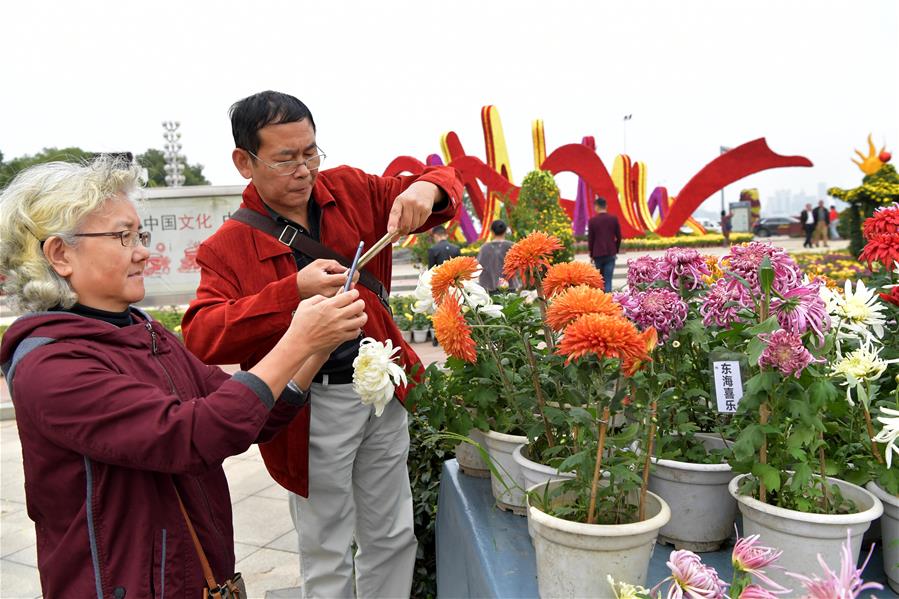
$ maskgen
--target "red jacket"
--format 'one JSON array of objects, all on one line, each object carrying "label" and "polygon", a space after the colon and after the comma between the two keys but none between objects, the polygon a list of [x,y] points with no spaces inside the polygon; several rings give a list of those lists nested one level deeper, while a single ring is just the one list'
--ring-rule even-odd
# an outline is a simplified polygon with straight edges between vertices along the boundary
[{"label": "red jacket", "polygon": [[267,386],[253,374],[239,373],[232,377],[197,360],[157,322],[148,322],[135,310],[140,323],[120,328],[105,322],[61,311],[30,315],[17,319],[3,337],[0,360],[11,391],[22,445],[27,511],[36,528],[38,565],[44,597],[117,597],[125,590],[127,599],[157,597],[197,599],[206,583],[177,500],[176,485],[218,582],[232,576],[235,564],[231,501],[222,463],[226,457],[244,452],[254,441],[271,439],[274,431],[294,418],[300,406],[278,401],[270,412],[273,399]]},{"label": "red jacket", "polygon": [[[268,234],[233,220],[229,220],[198,248],[197,261],[201,268],[201,279],[196,298],[185,313],[182,328],[186,346],[206,363],[217,364],[239,363],[244,370],[257,363],[275,344],[285,331],[300,300],[296,283],[297,267],[290,248]],[[417,180],[431,182],[443,188],[450,200],[446,209],[432,215],[420,230],[425,230],[451,219],[457,211],[462,193],[461,179],[454,169],[446,167],[430,167],[417,177],[377,177],[349,167],[343,166],[320,172],[311,195],[321,208],[320,242],[347,257],[352,258],[360,239],[370,248],[386,233],[387,219],[395,197]],[[304,496],[308,496],[308,453],[310,410],[307,406],[295,420],[272,441],[261,447],[261,452],[271,476],[285,488]],[[361,285],[356,285],[365,304],[368,320],[364,328],[365,335],[380,340],[391,339],[394,345],[402,347],[403,363],[407,370],[421,361],[403,339],[391,316],[376,295]],[[383,283],[389,293],[391,279],[392,253],[384,250],[365,267]],[[269,215],[252,182],[244,191],[242,207]],[[405,389],[397,389],[397,395],[404,400]]]}]

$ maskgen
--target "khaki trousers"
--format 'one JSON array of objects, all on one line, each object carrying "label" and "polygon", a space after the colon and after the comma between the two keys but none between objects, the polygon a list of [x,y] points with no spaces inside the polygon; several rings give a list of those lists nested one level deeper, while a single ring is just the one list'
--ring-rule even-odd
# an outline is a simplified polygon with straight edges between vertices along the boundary
[{"label": "khaki trousers", "polygon": [[[412,499],[406,463],[409,447],[406,410],[396,398],[388,404],[381,417],[374,416],[374,408],[363,405],[351,385],[329,385],[313,384],[311,390],[311,425],[309,467],[309,499],[289,493],[291,515],[298,534],[303,597],[330,598],[353,597],[355,565],[355,595],[361,598],[409,598],[417,545],[414,533]],[[352,556],[353,540],[358,548]]]},{"label": "khaki trousers", "polygon": [[816,247],[822,242],[827,246],[828,236],[828,228],[826,223],[822,220],[815,225],[815,229],[813,235],[813,240]]}]

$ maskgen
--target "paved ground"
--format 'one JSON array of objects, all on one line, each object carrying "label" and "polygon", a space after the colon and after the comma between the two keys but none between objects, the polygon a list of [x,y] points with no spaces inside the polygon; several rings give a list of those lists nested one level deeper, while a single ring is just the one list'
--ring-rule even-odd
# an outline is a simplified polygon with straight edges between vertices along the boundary
[{"label": "paved ground", "polygon": [[[296,537],[288,511],[286,492],[271,480],[265,469],[257,448],[253,446],[248,452],[226,460],[224,467],[229,481],[233,503],[237,569],[245,576],[251,596],[269,599],[298,596],[299,572]],[[41,592],[37,570],[34,527],[25,510],[24,483],[19,439],[15,420],[0,421],[0,541],[0,599],[41,597]],[[616,287],[624,283],[627,259],[645,254],[662,255],[663,251],[630,253],[619,256],[614,281]],[[414,345],[425,364],[444,359],[443,351],[430,343]],[[417,273],[410,264],[397,264],[393,281],[413,286]],[[774,242],[790,251],[801,250],[802,239],[776,238]],[[0,402],[9,402],[5,382],[0,379]],[[704,253],[725,254],[725,248],[707,248]],[[831,247],[845,247],[847,242],[834,242]],[[582,254],[578,259],[587,260]]]},{"label": "paved ground", "polygon": [[[250,596],[268,599],[298,597],[299,571],[297,540],[288,510],[287,492],[271,480],[263,463],[256,445],[245,453],[228,459],[224,464],[232,498],[237,568],[246,580]],[[28,518],[25,508],[24,478],[21,449],[15,420],[0,421],[0,554],[0,598],[11,599],[42,597],[36,563],[35,534],[33,522]],[[412,345],[425,364],[446,359],[443,351],[429,343]],[[2,381],[2,389],[6,393],[6,384]]]}]

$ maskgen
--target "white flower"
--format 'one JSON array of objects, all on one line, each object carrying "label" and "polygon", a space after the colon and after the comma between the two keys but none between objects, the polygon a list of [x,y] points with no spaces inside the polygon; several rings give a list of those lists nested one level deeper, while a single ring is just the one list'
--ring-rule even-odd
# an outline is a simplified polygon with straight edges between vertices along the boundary
[{"label": "white flower", "polygon": [[416,301],[413,307],[413,312],[428,314],[433,314],[436,310],[436,306],[433,300],[431,285],[431,279],[433,274],[434,268],[421,273],[414,295]]},{"label": "white flower", "polygon": [[373,404],[375,408],[375,416],[381,416],[385,407],[393,397],[396,386],[400,384],[406,385],[407,381],[405,372],[398,364],[394,363],[394,354],[400,351],[400,347],[394,348],[390,339],[383,343],[371,338],[366,338],[361,341],[358,356],[354,359],[353,388],[365,405]]},{"label": "white flower", "polygon": [[896,439],[899,438],[899,410],[881,407],[879,412],[891,415],[893,417],[878,416],[876,419],[884,425],[880,432],[872,439],[874,442],[885,443],[887,444],[886,460],[888,469],[891,467],[892,454],[895,453],[899,454],[899,449],[896,445]]},{"label": "white flower", "polygon": [[899,359],[889,360],[880,359],[880,349],[868,343],[844,356],[837,363],[833,365],[831,370],[834,375],[845,379],[844,384],[847,388],[847,400],[850,405],[854,405],[851,396],[851,389],[856,388],[864,404],[867,405],[869,400],[863,387],[864,383],[876,381],[884,372],[888,364],[899,361]]},{"label": "white flower", "polygon": [[856,281],[856,287],[853,292],[851,281],[847,280],[843,294],[830,290],[823,286],[820,291],[828,307],[828,311],[837,324],[838,337],[859,339],[860,345],[883,338],[885,318],[882,312],[886,307],[877,298],[876,290],[867,288],[862,280]]},{"label": "white flower", "polygon": [[632,585],[622,581],[616,583],[611,575],[607,575],[607,580],[616,599],[639,599],[649,594],[649,592],[646,588],[636,585]]},{"label": "white flower", "polygon": [[525,290],[520,291],[519,296],[525,299],[525,303],[530,304],[534,302],[538,297],[538,292],[535,290],[529,290],[525,289]]}]

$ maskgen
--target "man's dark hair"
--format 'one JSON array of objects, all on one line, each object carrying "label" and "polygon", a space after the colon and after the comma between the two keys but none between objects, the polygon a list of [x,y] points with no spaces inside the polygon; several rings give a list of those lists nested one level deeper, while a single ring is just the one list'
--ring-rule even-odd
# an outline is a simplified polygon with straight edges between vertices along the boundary
[{"label": "man's dark hair", "polygon": [[446,235],[446,228],[442,225],[437,225],[431,229],[431,234],[434,235]]},{"label": "man's dark hair", "polygon": [[602,209],[606,209],[607,205],[607,202],[605,198],[601,197],[597,197],[595,200],[595,205]]},{"label": "man's dark hair", "polygon": [[504,235],[508,229],[507,225],[504,221],[500,220],[494,220],[491,225],[491,230],[494,235]]},{"label": "man's dark hair", "polygon": [[298,122],[308,118],[314,132],[315,125],[311,112],[303,102],[296,98],[287,94],[273,91],[263,91],[240,100],[232,105],[229,112],[235,146],[249,151],[255,154],[259,148],[259,140],[258,131],[268,125],[275,124]]},{"label": "man's dark hair", "polygon": [[722,217],[726,215],[726,211],[722,209],[721,214]]}]

